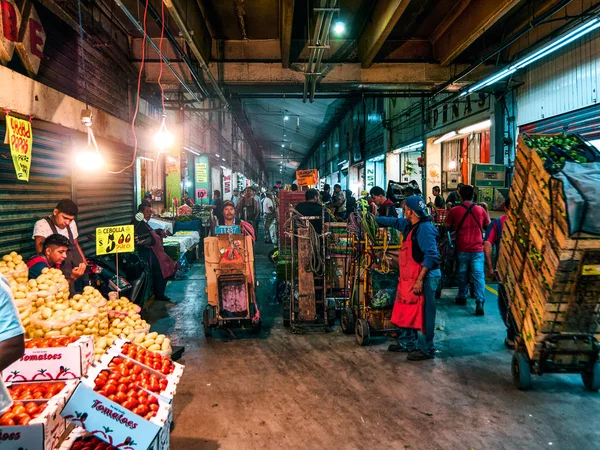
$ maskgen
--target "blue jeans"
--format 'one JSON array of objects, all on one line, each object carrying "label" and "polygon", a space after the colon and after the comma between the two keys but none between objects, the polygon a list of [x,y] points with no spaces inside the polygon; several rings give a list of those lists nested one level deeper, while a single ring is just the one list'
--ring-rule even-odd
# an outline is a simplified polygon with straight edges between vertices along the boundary
[{"label": "blue jeans", "polygon": [[410,328],[402,328],[398,336],[398,344],[403,347],[409,350],[414,350],[418,348],[429,355],[433,355],[434,351],[434,334],[436,314],[436,304],[435,295],[440,279],[440,273],[437,269],[429,274],[423,281],[423,292],[425,300],[424,310],[425,318],[425,343],[424,347],[419,341],[418,336],[418,330]]},{"label": "blue jeans", "polygon": [[458,281],[458,297],[465,299],[468,297],[468,273],[470,272],[473,278],[474,290],[474,294],[476,302],[481,302],[482,305],[485,301],[485,286],[484,263],[484,252],[472,252],[474,253],[459,252],[458,255],[459,266]]}]

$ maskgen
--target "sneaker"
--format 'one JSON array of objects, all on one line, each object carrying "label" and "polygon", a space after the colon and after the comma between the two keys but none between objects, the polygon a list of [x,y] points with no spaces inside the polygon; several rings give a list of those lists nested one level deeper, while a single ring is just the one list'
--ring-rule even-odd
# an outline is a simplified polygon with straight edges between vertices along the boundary
[{"label": "sneaker", "polygon": [[475,316],[482,316],[484,315],[484,311],[483,304],[480,302],[476,302],[476,305]]},{"label": "sneaker", "polygon": [[434,359],[434,355],[429,354],[419,349],[414,351],[410,352],[407,357],[407,360],[414,361],[420,361],[430,359]]},{"label": "sneaker", "polygon": [[413,349],[409,349],[399,344],[392,344],[388,347],[388,351],[393,352],[407,352],[409,353],[415,350]]},{"label": "sneaker", "polygon": [[460,306],[465,306],[467,303],[467,299],[465,298],[456,297],[455,299],[455,303]]},{"label": "sneaker", "polygon": [[508,339],[510,338],[505,338],[504,343],[505,346],[509,349],[513,349],[515,348],[515,344],[514,340]]}]

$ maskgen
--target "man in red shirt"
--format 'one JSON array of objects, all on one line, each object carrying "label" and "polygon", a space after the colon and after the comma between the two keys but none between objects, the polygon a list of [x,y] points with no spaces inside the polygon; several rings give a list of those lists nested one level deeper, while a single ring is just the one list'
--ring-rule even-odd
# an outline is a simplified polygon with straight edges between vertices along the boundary
[{"label": "man in red shirt", "polygon": [[484,315],[485,287],[483,230],[490,224],[490,219],[485,209],[473,203],[474,187],[469,185],[460,186],[459,195],[462,203],[458,206],[453,207],[448,214],[445,223],[445,228],[456,230],[456,247],[459,264],[458,284],[459,288],[455,303],[465,306],[468,292],[467,275],[469,270],[473,277],[476,306],[475,315],[480,316]]},{"label": "man in red shirt", "polygon": [[370,192],[373,202],[378,206],[377,212],[377,216],[382,217],[393,217],[397,219],[398,215],[395,208],[394,203],[385,196],[385,191],[380,186],[376,186],[371,188]]}]

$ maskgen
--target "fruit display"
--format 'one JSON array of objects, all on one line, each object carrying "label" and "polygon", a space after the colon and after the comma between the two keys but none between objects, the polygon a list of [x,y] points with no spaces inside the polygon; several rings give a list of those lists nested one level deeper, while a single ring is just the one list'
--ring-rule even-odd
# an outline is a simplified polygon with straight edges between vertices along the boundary
[{"label": "fruit display", "polygon": [[118,373],[123,377],[129,377],[130,380],[140,387],[151,392],[159,394],[167,389],[168,383],[168,379],[153,374],[148,370],[143,368],[140,364],[133,363],[131,360],[118,357],[113,357],[108,365],[108,369],[112,372]]},{"label": "fruit display", "polygon": [[69,337],[45,338],[25,340],[25,348],[47,348],[64,347],[78,340],[78,336],[67,336]]},{"label": "fruit display", "polygon": [[554,173],[562,169],[566,162],[585,163],[600,161],[600,156],[597,151],[582,141],[578,136],[574,135],[560,134],[562,135],[541,135],[523,136],[524,143],[531,149],[535,149],[549,173]]},{"label": "fruit display", "polygon": [[107,443],[103,441],[97,437],[93,435],[87,435],[83,436],[80,436],[75,439],[73,443],[68,449],[73,450],[118,450],[118,448]]},{"label": "fruit display", "polygon": [[159,405],[158,398],[139,388],[130,375],[128,370],[120,373],[102,370],[94,380],[94,391],[101,395],[131,411],[147,420],[155,417],[159,409]]},{"label": "fruit display", "polygon": [[24,401],[31,400],[50,399],[62,391],[67,384],[63,382],[45,382],[43,383],[16,383],[7,387],[7,389],[10,395],[11,399],[15,401],[20,400]]},{"label": "fruit display", "polygon": [[[165,375],[169,375],[173,372],[175,367],[172,361],[167,357],[165,357],[143,346],[127,343],[121,348],[121,353],[126,356],[145,365],[150,368],[159,372]],[[165,346],[165,342],[163,341],[163,346]],[[155,339],[159,339],[160,335]]]},{"label": "fruit display", "polygon": [[15,402],[0,418],[0,425],[4,426],[25,425],[29,424],[29,422],[40,415],[46,408],[48,403],[38,403],[31,401],[27,402]]}]

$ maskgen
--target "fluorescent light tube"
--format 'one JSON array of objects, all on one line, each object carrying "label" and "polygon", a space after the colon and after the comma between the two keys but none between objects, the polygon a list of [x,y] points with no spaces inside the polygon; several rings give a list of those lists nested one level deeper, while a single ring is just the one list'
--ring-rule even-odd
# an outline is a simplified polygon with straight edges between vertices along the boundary
[{"label": "fluorescent light tube", "polygon": [[482,122],[478,123],[472,125],[459,130],[458,133],[461,134],[469,134],[474,132],[483,130],[488,129],[491,127],[491,119],[490,121],[489,119]]},{"label": "fluorescent light tube", "polygon": [[439,144],[452,138],[457,135],[456,131],[452,131],[450,132],[445,134],[436,140],[435,139],[434,144]]},{"label": "fluorescent light tube", "polygon": [[183,149],[195,155],[200,156],[200,153],[188,147],[184,146]]}]

